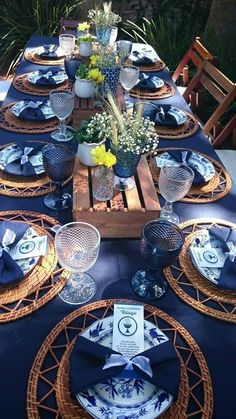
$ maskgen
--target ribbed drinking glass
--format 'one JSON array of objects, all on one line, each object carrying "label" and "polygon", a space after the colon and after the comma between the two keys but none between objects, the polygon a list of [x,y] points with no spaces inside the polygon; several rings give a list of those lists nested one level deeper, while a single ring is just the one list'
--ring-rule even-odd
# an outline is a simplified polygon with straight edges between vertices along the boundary
[{"label": "ribbed drinking glass", "polygon": [[58,130],[54,131],[50,136],[57,141],[70,141],[73,137],[73,132],[66,126],[65,121],[67,117],[69,117],[73,110],[74,104],[74,93],[69,90],[52,90],[50,93],[50,104],[53,111],[59,120],[59,125]]}]

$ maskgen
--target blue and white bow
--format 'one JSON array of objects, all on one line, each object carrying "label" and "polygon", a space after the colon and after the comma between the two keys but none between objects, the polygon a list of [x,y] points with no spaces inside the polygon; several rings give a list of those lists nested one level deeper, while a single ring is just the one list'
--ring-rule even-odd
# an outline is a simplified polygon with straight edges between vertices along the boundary
[{"label": "blue and white bow", "polygon": [[128,370],[132,370],[134,365],[140,369],[142,371],[151,377],[153,376],[153,373],[150,365],[150,361],[147,357],[139,355],[135,356],[134,357],[130,359],[120,354],[111,354],[106,360],[105,364],[103,367],[103,369],[111,368],[112,367],[125,365],[125,369]]}]

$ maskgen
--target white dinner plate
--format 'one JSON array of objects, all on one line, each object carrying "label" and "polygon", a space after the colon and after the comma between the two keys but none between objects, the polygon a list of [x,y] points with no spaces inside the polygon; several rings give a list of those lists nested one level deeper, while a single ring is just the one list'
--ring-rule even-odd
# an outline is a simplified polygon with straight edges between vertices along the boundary
[{"label": "white dinner plate", "polygon": [[[192,153],[191,157],[190,157],[189,161],[199,172],[203,177],[205,181],[206,182],[210,181],[214,176],[215,174],[215,170],[214,166],[211,161],[196,152],[197,153]],[[165,152],[155,157],[156,161],[156,165],[160,168],[164,166],[167,162],[177,166],[181,164],[181,163],[175,161],[173,157],[167,152]],[[185,152],[184,149],[183,152]]]},{"label": "white dinner plate", "polygon": [[[0,169],[4,171],[6,166],[11,163],[18,159],[22,156],[22,149],[19,148],[17,144],[14,144],[7,147],[6,147],[0,151]],[[29,156],[29,160],[30,162],[33,166],[35,170],[35,174],[38,175],[45,173],[45,170],[42,161],[42,151],[40,150],[31,156]],[[35,176],[33,175],[29,175],[30,177]],[[26,176],[28,175],[24,175],[24,177]],[[8,170],[7,173],[9,173]],[[27,142],[26,145],[27,147]],[[30,148],[30,143],[29,146]]]},{"label": "white dinner plate", "polygon": [[[24,101],[20,101],[14,104],[11,109],[12,113],[18,118],[21,112],[30,102],[34,102],[35,101],[26,100]],[[50,105],[50,101],[48,99],[41,108],[40,108],[44,115],[46,120],[49,119],[56,117]],[[35,103],[39,105],[39,104],[43,103],[40,101],[36,101]]]},{"label": "white dinner plate", "polygon": [[[99,419],[120,419],[124,418],[141,419],[152,419],[157,417],[163,413],[171,404],[173,400],[173,396],[155,386],[142,378],[136,379],[118,378],[114,377],[106,380],[102,383],[99,383],[76,395],[77,400],[92,417]],[[85,337],[100,344],[112,348],[113,315],[94,323],[81,334]],[[144,347],[147,349],[160,344],[168,340],[167,336],[162,333],[154,324],[148,321],[144,321]]]},{"label": "white dinner plate", "polygon": [[[36,71],[29,73],[27,78],[29,82],[35,85],[36,83],[37,85],[37,81],[44,76],[48,76],[49,75],[54,79],[56,84],[58,85],[62,83],[67,80],[68,80],[68,77],[65,72],[59,70],[56,74],[52,74],[50,70],[45,74],[40,73],[40,71]],[[47,84],[44,85],[48,86]]]}]

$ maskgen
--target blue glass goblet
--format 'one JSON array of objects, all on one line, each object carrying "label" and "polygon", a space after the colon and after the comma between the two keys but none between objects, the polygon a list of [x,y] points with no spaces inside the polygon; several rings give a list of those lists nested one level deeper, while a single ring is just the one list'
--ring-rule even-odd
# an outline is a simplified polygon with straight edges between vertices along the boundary
[{"label": "blue glass goblet", "polygon": [[135,154],[131,152],[124,152],[123,150],[119,150],[112,143],[111,148],[112,153],[116,156],[116,164],[112,167],[115,175],[115,185],[114,185],[117,190],[124,191],[133,189],[135,187],[135,183],[131,176],[133,176],[140,160],[140,155]]},{"label": "blue glass goblet", "polygon": [[129,56],[131,52],[132,48],[132,42],[127,40],[121,40],[116,42],[116,50],[119,57],[120,57],[121,63],[123,65]]},{"label": "blue glass goblet", "polygon": [[132,287],[136,294],[146,299],[154,300],[163,296],[167,288],[167,284],[162,272],[162,269],[173,264],[180,253],[184,242],[184,236],[179,227],[174,224],[164,220],[157,220],[147,223],[144,227],[142,232],[141,247],[141,254],[144,261],[148,267],[147,271],[141,270],[135,273],[132,279]]},{"label": "blue glass goblet", "polygon": [[67,180],[72,174],[74,168],[76,152],[70,148],[63,145],[52,144],[48,144],[42,148],[43,164],[46,173],[51,180],[55,183],[55,192],[49,194],[45,196],[44,200],[44,204],[49,208],[55,210],[62,210],[71,207],[72,199],[70,193],[63,193],[62,188],[63,182]]},{"label": "blue glass goblet", "polygon": [[75,75],[79,67],[82,62],[81,58],[71,57],[69,56],[64,59],[64,61],[65,71],[69,79],[74,83],[75,81]]}]

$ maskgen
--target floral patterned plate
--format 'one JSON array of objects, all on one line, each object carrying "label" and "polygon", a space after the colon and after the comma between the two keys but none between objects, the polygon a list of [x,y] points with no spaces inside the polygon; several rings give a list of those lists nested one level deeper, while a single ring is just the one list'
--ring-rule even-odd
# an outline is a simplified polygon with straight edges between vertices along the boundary
[{"label": "floral patterned plate", "polygon": [[[157,417],[163,413],[171,404],[173,400],[172,396],[163,390],[158,388],[150,383],[141,378],[137,379],[123,378],[114,377],[87,389],[76,396],[78,401],[91,416],[98,419],[152,419]],[[112,316],[96,322],[82,333],[83,336],[93,341],[108,347],[112,347],[113,316]],[[155,325],[148,321],[144,321],[144,344],[145,350],[158,345],[168,340],[168,339]]]}]

